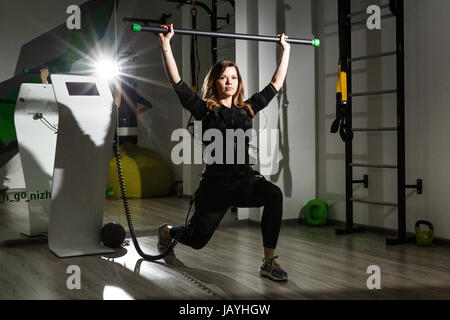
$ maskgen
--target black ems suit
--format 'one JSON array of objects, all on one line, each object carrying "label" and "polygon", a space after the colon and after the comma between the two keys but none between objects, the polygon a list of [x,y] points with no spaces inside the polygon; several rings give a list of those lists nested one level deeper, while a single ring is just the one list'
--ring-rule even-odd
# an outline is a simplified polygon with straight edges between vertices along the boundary
[{"label": "black ems suit", "polygon": [[[197,121],[202,121],[202,131],[212,128],[220,129],[224,138],[224,164],[206,164],[199,187],[195,193],[195,210],[186,230],[184,226],[173,227],[170,231],[170,236],[175,239],[183,229],[184,231],[178,241],[195,249],[203,248],[210,239],[229,207],[253,208],[264,206],[261,224],[264,247],[275,249],[279,234],[282,216],[283,198],[281,189],[271,182],[266,180],[260,173],[252,169],[249,163],[248,150],[249,140],[245,138],[245,164],[237,164],[236,141],[225,141],[225,129],[242,129],[244,132],[252,127],[252,118],[246,109],[233,106],[229,108],[223,106],[214,112],[207,109],[206,102],[201,99],[182,81],[173,86],[181,102],[182,106],[190,112]],[[274,86],[270,82],[263,90],[255,94],[245,102],[250,104],[255,114],[268,105],[277,92]],[[234,164],[226,164],[226,143],[234,144]]]}]

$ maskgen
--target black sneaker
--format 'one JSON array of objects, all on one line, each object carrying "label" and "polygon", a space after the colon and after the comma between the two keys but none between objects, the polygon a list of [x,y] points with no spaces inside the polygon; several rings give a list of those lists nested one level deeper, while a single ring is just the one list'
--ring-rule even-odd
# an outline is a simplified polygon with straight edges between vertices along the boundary
[{"label": "black sneaker", "polygon": [[259,271],[259,273],[263,276],[270,278],[271,280],[278,281],[286,281],[287,279],[287,273],[283,270],[281,268],[279,264],[278,264],[275,259],[279,257],[277,256],[273,257],[273,258],[266,260],[263,257]]},{"label": "black sneaker", "polygon": [[[162,253],[167,250],[167,248],[171,245],[172,241],[173,240],[168,237],[166,237],[163,231],[163,230],[167,225],[168,224],[163,224],[159,226],[158,231],[158,239],[157,248],[160,253]],[[173,254],[173,248],[170,253],[168,254]]]}]

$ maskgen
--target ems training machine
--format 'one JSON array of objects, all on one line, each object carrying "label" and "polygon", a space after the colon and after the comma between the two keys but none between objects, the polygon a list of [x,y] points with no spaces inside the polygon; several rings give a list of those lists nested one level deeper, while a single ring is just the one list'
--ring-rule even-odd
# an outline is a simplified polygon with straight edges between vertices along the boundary
[{"label": "ems training machine", "polygon": [[[15,118],[18,139],[27,190],[30,195],[38,190],[50,190],[51,197],[42,200],[29,202],[30,229],[23,232],[28,235],[40,235],[48,233],[48,241],[50,250],[59,257],[68,257],[116,252],[113,248],[108,247],[101,243],[102,237],[108,236],[109,240],[103,242],[114,243],[116,230],[123,231],[116,236],[124,238],[123,228],[109,224],[103,227],[103,210],[110,158],[113,141],[123,201],[132,240],[139,254],[147,260],[161,259],[170,252],[175,245],[176,241],[162,254],[153,256],[147,255],[141,250],[137,241],[128,206],[118,148],[117,134],[114,139],[117,115],[110,89],[106,78],[64,74],[51,74],[52,84],[22,84],[18,97]],[[24,72],[39,73],[39,70],[28,69]]]},{"label": "ems training machine", "polygon": [[47,233],[48,227],[48,214],[50,207],[52,180],[56,145],[58,120],[58,113],[56,100],[52,85],[44,84],[25,83],[21,85],[15,109],[14,118],[17,139],[23,171],[26,188],[26,190],[31,199],[27,199],[29,212],[29,228],[21,232],[27,236],[38,236]]},{"label": "ems training machine", "polygon": [[44,233],[48,230],[49,249],[59,257],[64,257],[115,252],[114,249],[100,245],[100,231],[103,225],[104,192],[106,183],[115,126],[116,113],[113,107],[113,99],[107,81],[97,77],[57,74],[51,74],[52,84],[22,84],[18,98],[15,117],[18,140],[24,170],[27,192],[32,193],[38,190],[51,189],[51,199],[43,201],[29,201],[30,234]]},{"label": "ems training machine", "polygon": [[56,148],[48,238],[50,250],[60,257],[105,253],[114,252],[114,250],[100,245],[100,231],[103,225],[103,209],[110,157],[110,152],[116,124],[116,113],[113,107],[113,100],[110,89],[106,80],[96,77],[73,75],[52,74],[51,78],[59,111],[59,119],[58,136]]}]

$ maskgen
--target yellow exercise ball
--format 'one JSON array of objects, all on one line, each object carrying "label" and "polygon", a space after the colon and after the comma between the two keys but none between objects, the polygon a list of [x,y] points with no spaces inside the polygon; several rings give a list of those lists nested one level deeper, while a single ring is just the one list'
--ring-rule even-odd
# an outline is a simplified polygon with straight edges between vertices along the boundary
[{"label": "yellow exercise ball", "polygon": [[[126,194],[128,198],[147,198],[165,196],[172,194],[174,179],[171,170],[164,160],[156,151],[138,146],[130,142],[126,142],[119,147],[120,158],[126,190]],[[116,159],[114,157],[110,162],[107,189],[107,194],[113,198],[121,198],[121,193],[116,163]]]}]

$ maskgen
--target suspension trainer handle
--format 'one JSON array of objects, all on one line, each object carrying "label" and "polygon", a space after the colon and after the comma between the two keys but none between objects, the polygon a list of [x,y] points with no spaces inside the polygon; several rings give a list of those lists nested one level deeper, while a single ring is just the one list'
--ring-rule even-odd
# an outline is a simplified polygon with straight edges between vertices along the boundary
[{"label": "suspension trainer handle", "polygon": [[[279,37],[269,36],[254,35],[248,34],[230,33],[226,33],[205,31],[185,29],[174,29],[175,34],[190,35],[210,37],[221,38],[227,38],[243,40],[263,41],[268,42],[279,42]],[[139,31],[158,33],[168,33],[169,30],[159,27],[143,26],[139,24],[133,24],[131,29],[135,32],[141,32]],[[304,39],[289,38],[284,40],[291,44],[307,45],[311,45],[317,47],[321,44],[319,39],[314,39],[310,40]]]}]

